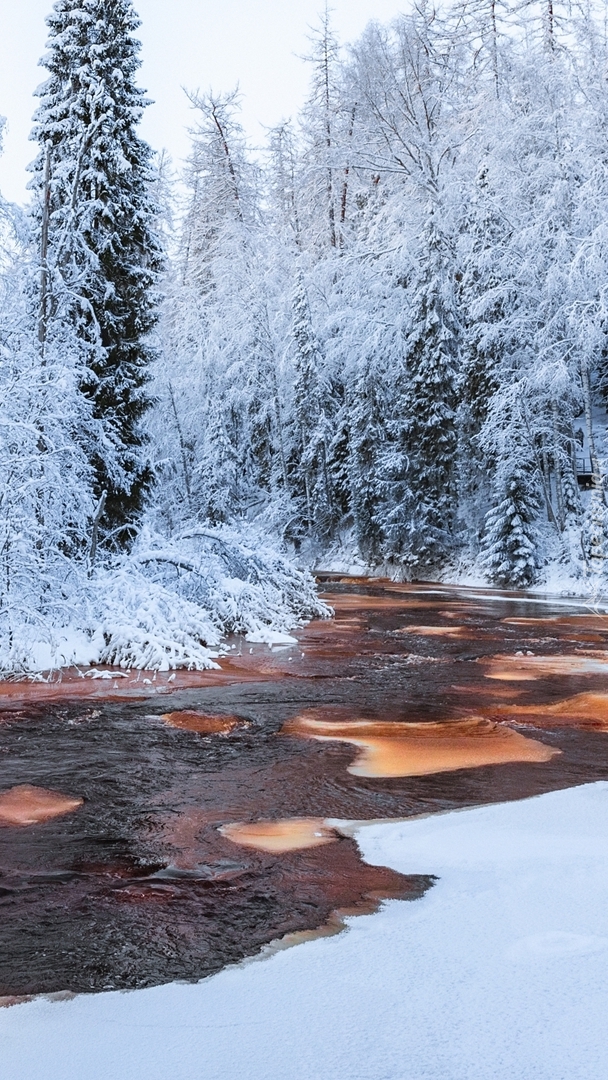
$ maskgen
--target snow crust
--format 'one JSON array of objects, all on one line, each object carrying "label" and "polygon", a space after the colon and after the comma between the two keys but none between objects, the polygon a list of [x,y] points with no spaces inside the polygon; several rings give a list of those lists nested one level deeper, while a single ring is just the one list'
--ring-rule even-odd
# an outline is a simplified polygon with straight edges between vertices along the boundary
[{"label": "snow crust", "polygon": [[366,860],[406,872],[438,874],[438,882],[421,900],[409,903],[391,901],[376,915],[350,919],[348,933],[275,953],[263,962],[238,965],[196,985],[171,985],[144,991],[86,996],[55,1003],[42,999],[4,1011],[0,1016],[0,1053],[11,1080],[167,1080],[384,1080],[598,1080],[608,1072],[606,1013],[608,1002],[608,783],[601,782],[517,802],[362,828],[356,836]]}]

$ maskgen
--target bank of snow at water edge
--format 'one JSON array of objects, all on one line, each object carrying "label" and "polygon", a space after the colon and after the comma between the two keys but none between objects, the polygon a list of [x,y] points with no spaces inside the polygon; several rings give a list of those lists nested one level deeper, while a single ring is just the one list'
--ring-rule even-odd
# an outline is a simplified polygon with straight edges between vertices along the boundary
[{"label": "bank of snow at water edge", "polygon": [[598,783],[522,801],[362,829],[357,836],[366,859],[406,872],[439,874],[439,881],[420,901],[387,903],[378,914],[351,919],[346,934],[315,941],[227,970],[196,985],[175,984],[143,991],[82,996],[62,1003],[39,1000],[0,1013],[0,1053],[5,1077],[16,1080],[280,1080],[598,1080],[608,1074],[608,783]]},{"label": "bank of snow at water edge", "polygon": [[225,634],[241,633],[251,642],[274,644],[295,642],[289,631],[311,618],[331,616],[331,609],[318,599],[314,578],[253,531],[194,527],[178,536],[168,539],[145,529],[129,553],[106,561],[87,574],[87,567],[64,560],[50,574],[42,599],[40,583],[36,583],[28,602],[27,581],[14,604],[7,603],[0,614],[0,672],[4,674],[46,671],[65,666],[107,664],[122,668],[169,670],[179,668],[204,669],[216,666],[217,648]]}]

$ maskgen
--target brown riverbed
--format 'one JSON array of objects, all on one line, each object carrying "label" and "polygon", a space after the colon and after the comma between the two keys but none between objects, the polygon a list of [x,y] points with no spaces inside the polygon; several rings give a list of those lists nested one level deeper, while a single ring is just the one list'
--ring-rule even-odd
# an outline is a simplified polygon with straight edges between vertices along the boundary
[{"label": "brown riverbed", "polygon": [[362,864],[355,841],[340,832],[335,821],[397,818],[525,796],[608,777],[608,619],[579,606],[481,590],[345,580],[326,582],[324,596],[337,612],[333,621],[317,621],[297,633],[298,645],[272,649],[235,639],[219,671],[168,674],[65,671],[46,682],[0,682],[0,997],[141,986],[177,979],[196,979],[249,955],[276,938],[336,923],[334,912],[370,911],[387,896],[415,900],[433,881]]}]

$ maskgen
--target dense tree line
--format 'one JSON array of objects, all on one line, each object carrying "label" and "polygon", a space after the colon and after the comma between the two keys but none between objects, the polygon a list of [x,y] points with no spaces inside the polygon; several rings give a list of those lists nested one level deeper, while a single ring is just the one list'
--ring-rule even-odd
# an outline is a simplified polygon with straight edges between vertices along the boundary
[{"label": "dense tree line", "polygon": [[[155,390],[163,405],[153,431],[161,452],[159,502],[167,522],[192,515],[216,522],[260,517],[298,547],[317,556],[341,543],[373,563],[424,576],[459,559],[475,560],[500,584],[529,585],[547,559],[560,558],[581,569],[598,565],[604,548],[604,407],[607,393],[606,276],[608,52],[601,6],[554,3],[514,4],[466,0],[440,13],[424,2],[386,28],[372,23],[355,46],[341,50],[326,14],[311,43],[311,94],[300,117],[271,131],[264,159],[248,150],[240,125],[237,96],[192,98],[198,118],[173,247],[162,325],[163,349]],[[580,490],[583,468],[592,494]]]},{"label": "dense tree line", "polygon": [[[161,278],[167,265],[165,246],[169,238],[162,164],[136,132],[146,100],[137,82],[139,44],[134,36],[139,23],[130,0],[57,0],[48,19],[48,51],[41,61],[49,76],[39,89],[33,134],[39,149],[31,168],[31,204],[23,211],[0,200],[0,671],[45,670],[74,663],[163,668],[213,666],[213,649],[227,632],[249,633],[256,641],[277,640],[300,619],[326,613],[309,574],[299,570],[256,530],[202,527],[193,489],[188,525],[181,517],[176,530],[155,523],[155,504],[162,487],[164,467],[151,437],[155,371],[163,372],[159,327]],[[205,283],[204,249],[212,240],[222,217],[209,212],[207,224],[192,220],[192,265],[197,267],[199,294]],[[264,439],[263,347],[260,343],[258,440]],[[229,189],[242,221],[235,171]],[[226,483],[222,519],[227,520],[232,493]],[[260,310],[258,338],[261,344],[265,321]]]},{"label": "dense tree line", "polygon": [[[195,122],[188,168],[179,176],[136,135],[145,99],[138,85],[137,19],[130,0],[57,0],[49,20],[48,77],[39,92],[29,210],[0,204],[0,631],[2,650],[34,619],[62,625],[89,604],[88,627],[99,623],[91,597],[97,566],[127,551],[135,577],[154,565],[158,589],[177,586],[198,604],[205,577],[193,562],[193,537],[231,565],[246,565],[217,530],[275,538],[309,562],[343,556],[418,578],[475,565],[500,585],[529,586],[548,564],[562,562],[569,572],[603,574],[608,546],[605,472],[608,389],[608,47],[603,3],[462,1],[438,11],[422,2],[387,27],[372,23],[353,47],[340,47],[326,12],[310,42],[310,93],[300,115],[270,131],[263,151],[249,147],[239,121],[239,95],[192,94]],[[179,621],[174,602],[163,593],[163,610]],[[134,627],[157,616],[127,615]]]}]

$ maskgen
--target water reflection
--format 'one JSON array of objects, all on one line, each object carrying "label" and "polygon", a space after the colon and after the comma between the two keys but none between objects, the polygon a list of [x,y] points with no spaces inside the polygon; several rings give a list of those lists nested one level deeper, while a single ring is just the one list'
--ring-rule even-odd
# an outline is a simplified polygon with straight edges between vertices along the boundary
[{"label": "water reflection", "polygon": [[247,726],[247,722],[241,720],[235,716],[225,716],[213,715],[191,710],[182,710],[173,712],[161,714],[161,719],[172,727],[205,735],[220,734],[226,735],[240,727]]},{"label": "water reflection", "polygon": [[565,676],[576,675],[599,674],[604,675],[608,674],[608,652],[599,651],[567,655],[535,655],[530,652],[525,655],[519,652],[514,655],[499,655],[483,662],[487,665],[486,677],[506,681],[532,681],[551,675]]},{"label": "water reflection", "polygon": [[551,704],[536,703],[525,705],[496,705],[492,710],[510,716],[520,716],[534,719],[540,726],[549,726],[553,724],[586,724],[599,731],[608,731],[608,694],[585,692],[558,701]]}]

